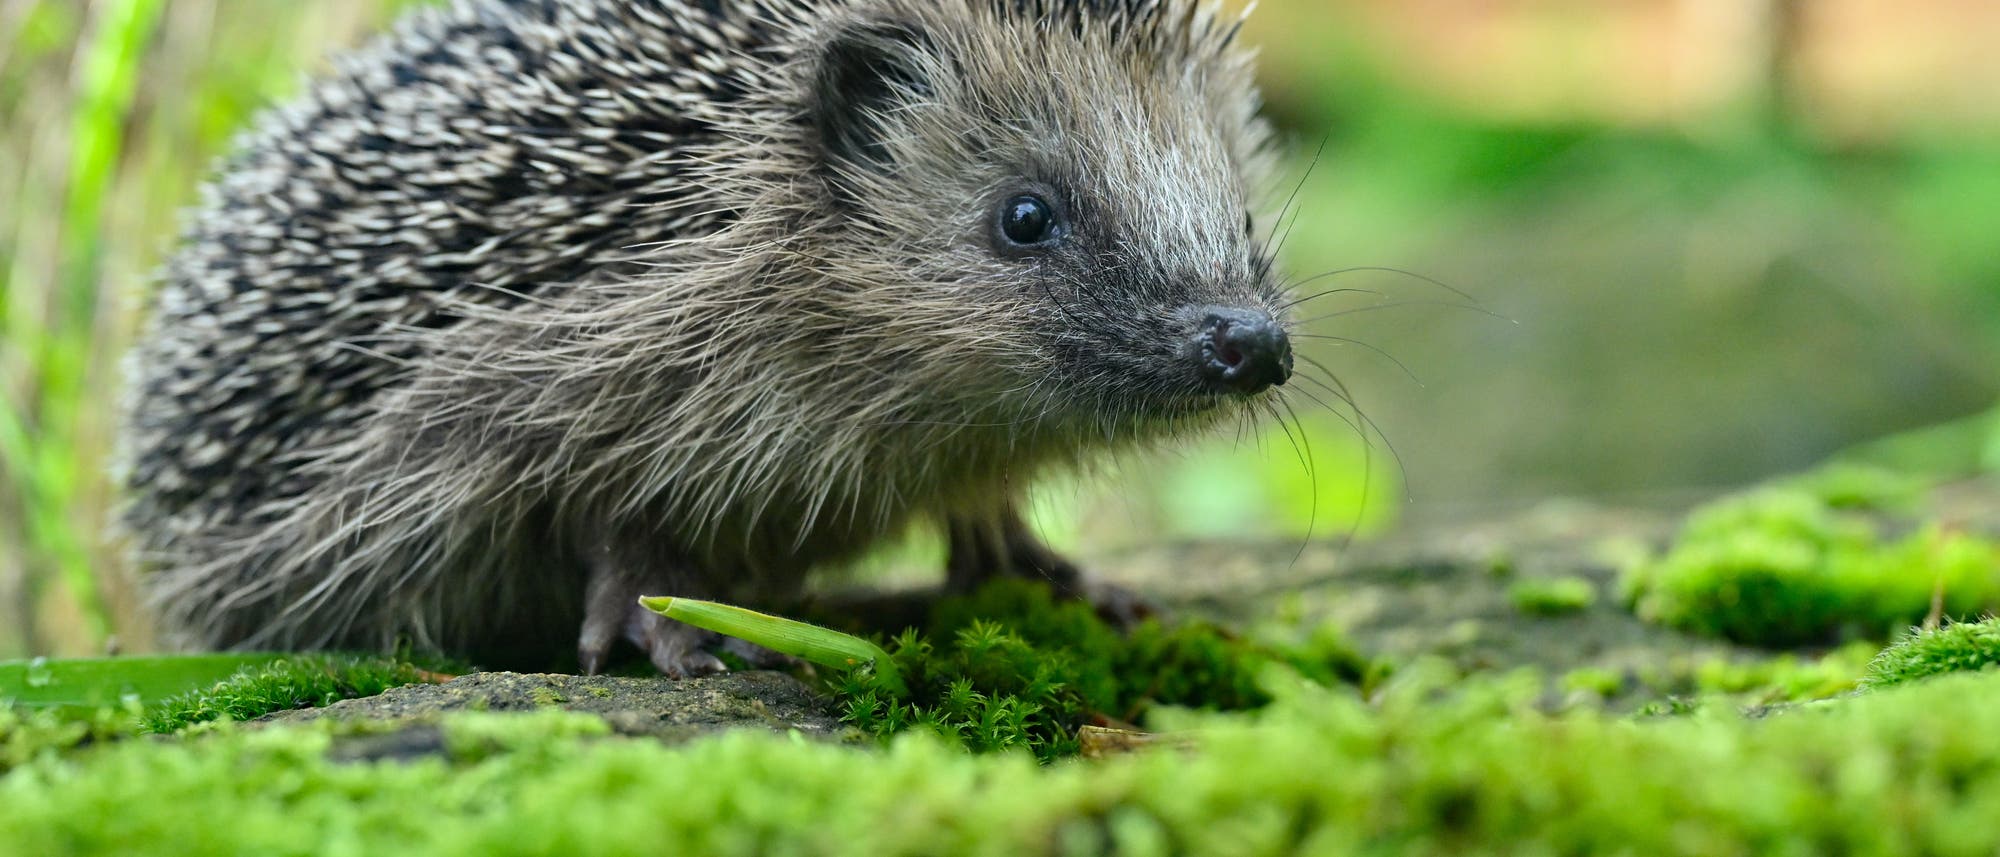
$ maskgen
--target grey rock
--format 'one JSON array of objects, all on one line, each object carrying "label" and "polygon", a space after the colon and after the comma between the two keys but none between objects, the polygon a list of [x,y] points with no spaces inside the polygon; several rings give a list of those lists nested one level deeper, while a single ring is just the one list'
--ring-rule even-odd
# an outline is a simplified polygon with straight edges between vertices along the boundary
[{"label": "grey rock", "polygon": [[323,708],[281,712],[262,719],[270,723],[298,723],[330,719],[389,727],[367,730],[337,748],[336,755],[352,759],[406,758],[439,754],[445,743],[436,723],[444,714],[463,711],[516,712],[560,710],[598,715],[618,734],[681,741],[727,730],[746,728],[795,733],[819,740],[847,740],[852,737],[827,702],[790,675],[772,672],[744,672],[682,680],[659,677],[589,677],[568,675],[489,672],[465,675],[444,683],[404,686],[373,697],[345,700]]}]

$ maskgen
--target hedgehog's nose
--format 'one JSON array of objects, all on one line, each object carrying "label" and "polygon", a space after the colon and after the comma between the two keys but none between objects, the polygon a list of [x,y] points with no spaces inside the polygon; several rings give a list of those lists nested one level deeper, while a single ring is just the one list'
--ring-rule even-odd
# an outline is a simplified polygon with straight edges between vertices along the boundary
[{"label": "hedgehog's nose", "polygon": [[1201,376],[1217,389],[1244,395],[1255,394],[1275,385],[1282,385],[1290,376],[1294,362],[1288,336],[1277,322],[1262,312],[1232,308],[1205,307],[1197,342],[1197,356]]}]

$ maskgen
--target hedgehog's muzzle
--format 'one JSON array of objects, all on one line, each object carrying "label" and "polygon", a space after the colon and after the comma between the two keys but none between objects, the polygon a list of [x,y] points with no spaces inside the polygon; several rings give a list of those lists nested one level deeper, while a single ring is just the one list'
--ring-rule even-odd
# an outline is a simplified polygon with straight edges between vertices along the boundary
[{"label": "hedgehog's muzzle", "polygon": [[1248,396],[1285,383],[1291,375],[1294,361],[1288,335],[1280,324],[1263,311],[1231,307],[1210,306],[1201,308],[1193,314],[1198,320],[1190,354],[1203,381],[1215,391]]}]

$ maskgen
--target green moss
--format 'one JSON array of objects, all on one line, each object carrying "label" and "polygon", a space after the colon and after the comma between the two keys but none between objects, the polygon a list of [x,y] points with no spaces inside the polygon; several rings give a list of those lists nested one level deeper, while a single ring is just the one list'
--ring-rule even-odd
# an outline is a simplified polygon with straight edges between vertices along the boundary
[{"label": "green moss", "polygon": [[1864,687],[1879,688],[1952,672],[2000,669],[2000,619],[1989,618],[1981,622],[1949,624],[1935,629],[1914,631],[1907,634],[1878,655],[1869,665]]},{"label": "green moss", "polygon": [[197,723],[219,720],[249,720],[282,710],[324,706],[340,700],[378,694],[390,688],[425,681],[425,674],[419,667],[398,659],[369,656],[335,655],[303,655],[248,668],[207,689],[176,696],[149,707],[143,720],[146,731],[167,734]]},{"label": "green moss", "polygon": [[39,758],[48,757],[79,747],[132,734],[136,728],[138,712],[134,709],[108,707],[85,713],[63,709],[31,709],[0,702],[0,774]]},{"label": "green moss", "polygon": [[1974,535],[1932,526],[1899,538],[1884,538],[1866,516],[1837,507],[1826,494],[1793,485],[1768,488],[1715,503],[1692,514],[1676,543],[1666,555],[1629,568],[1624,582],[1629,602],[1642,618],[1695,632],[1755,645],[1794,646],[1823,644],[1848,639],[1884,640],[1897,629],[1923,621],[1937,597],[1945,617],[1967,617],[2000,608],[2000,544]]},{"label": "green moss", "polygon": [[[444,730],[444,750],[451,762],[461,765],[470,764],[521,752],[533,752],[577,739],[605,738],[613,734],[610,725],[601,717],[559,710],[539,710],[530,712],[502,714],[477,714],[447,719]],[[319,732],[325,735],[327,729],[338,735],[348,730],[365,730],[378,724],[350,723],[332,723]]]},{"label": "green moss", "polygon": [[1563,577],[1550,579],[1525,579],[1514,582],[1508,589],[1508,597],[1516,609],[1524,614],[1538,616],[1553,616],[1580,612],[1590,607],[1595,601],[1597,593],[1595,585],[1588,580],[1575,577]]},{"label": "green moss", "polygon": [[1813,470],[1787,481],[1786,485],[1814,496],[1831,508],[1882,511],[1908,511],[1918,506],[1927,487],[1926,481],[1903,472],[1877,467],[1836,462]]},{"label": "green moss", "polygon": [[1711,659],[1701,663],[1694,669],[1694,684],[1701,693],[1727,695],[1742,703],[1761,705],[1829,698],[1855,689],[1865,673],[1869,662],[1880,649],[1873,643],[1857,641],[1818,655],[1786,653],[1773,657],[1748,660]]},{"label": "green moss", "polygon": [[1002,580],[966,598],[947,599],[935,607],[924,632],[907,631],[886,646],[908,688],[900,692],[866,670],[843,674],[832,685],[843,702],[843,718],[865,731],[886,736],[917,727],[978,752],[1027,747],[1046,760],[1075,753],[1077,728],[1094,720],[1137,721],[1158,705],[1228,710],[1252,709],[1269,701],[1258,681],[1270,669],[1287,669],[1321,683],[1358,682],[1372,667],[1329,630],[1286,644],[1246,640],[1207,624],[1146,622],[1125,633],[1107,626],[1085,602],[1055,600],[1044,584]]},{"label": "green moss", "polygon": [[1615,696],[1623,691],[1626,683],[1624,675],[1616,670],[1598,667],[1582,667],[1564,674],[1559,684],[1562,690],[1568,693],[1582,693],[1605,699]]},{"label": "green moss", "polygon": [[1273,685],[1279,700],[1260,713],[1174,717],[1192,746],[1081,764],[1038,766],[1024,753],[969,755],[929,736],[907,735],[876,751],[744,731],[677,746],[602,735],[602,726],[555,714],[526,719],[467,714],[446,720],[445,754],[411,761],[359,763],[327,759],[338,738],[327,728],[219,729],[197,742],[124,742],[62,757],[40,755],[0,779],[0,840],[22,854],[452,854],[653,853],[669,842],[678,853],[722,854],[1477,854],[1693,853],[1993,854],[2000,846],[2000,782],[2000,674],[1954,675],[1752,722],[1718,714],[1635,722],[1586,710],[1551,716],[1535,710],[1542,683],[1521,677],[1454,683],[1421,666],[1398,675],[1367,700],[1350,690]]},{"label": "green moss", "polygon": [[1636,712],[1637,717],[1643,718],[1682,717],[1691,716],[1709,710],[1708,704],[1709,700],[1675,695],[1670,696],[1647,703]]}]

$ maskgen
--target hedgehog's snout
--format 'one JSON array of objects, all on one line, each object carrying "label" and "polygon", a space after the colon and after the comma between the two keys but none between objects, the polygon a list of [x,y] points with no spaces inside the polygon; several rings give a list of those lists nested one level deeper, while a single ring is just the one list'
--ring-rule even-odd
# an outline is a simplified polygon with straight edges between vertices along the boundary
[{"label": "hedgehog's snout", "polygon": [[1193,353],[1199,375],[1215,390],[1242,395],[1252,395],[1286,382],[1292,373],[1293,357],[1288,336],[1282,326],[1268,314],[1261,311],[1227,307],[1203,307],[1197,313],[1198,321]]}]

